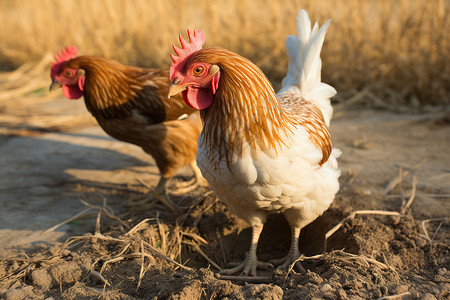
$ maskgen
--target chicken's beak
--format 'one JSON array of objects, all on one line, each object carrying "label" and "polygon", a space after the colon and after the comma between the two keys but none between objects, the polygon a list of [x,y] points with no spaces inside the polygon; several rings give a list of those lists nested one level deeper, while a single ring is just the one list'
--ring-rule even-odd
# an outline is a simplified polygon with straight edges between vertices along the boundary
[{"label": "chicken's beak", "polygon": [[170,98],[172,96],[176,95],[185,90],[186,90],[189,84],[190,83],[178,85],[180,84],[180,80],[174,79],[174,80],[170,85],[168,91],[168,98]]},{"label": "chicken's beak", "polygon": [[63,84],[56,79],[53,79],[51,85],[49,86],[49,90],[50,92],[55,89],[60,88],[62,85]]}]

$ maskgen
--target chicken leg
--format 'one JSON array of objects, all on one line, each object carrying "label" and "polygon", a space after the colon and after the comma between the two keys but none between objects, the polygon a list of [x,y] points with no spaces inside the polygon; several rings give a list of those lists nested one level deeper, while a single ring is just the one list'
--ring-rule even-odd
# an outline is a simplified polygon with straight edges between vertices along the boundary
[{"label": "chicken leg", "polygon": [[263,223],[258,225],[252,226],[252,239],[250,248],[246,258],[242,263],[237,266],[233,268],[221,270],[218,274],[230,275],[240,271],[242,271],[240,275],[246,275],[257,276],[256,272],[257,268],[262,269],[266,269],[274,266],[270,263],[262,262],[258,261],[256,253],[259,237],[263,228]]},{"label": "chicken leg", "polygon": [[288,253],[284,258],[271,260],[270,262],[274,265],[278,265],[278,269],[288,270],[289,266],[295,262],[295,267],[299,273],[306,273],[306,271],[303,267],[299,261],[296,262],[300,255],[299,248],[298,250],[298,245],[301,228],[295,226],[291,226],[291,235],[292,233],[291,244],[290,249]]},{"label": "chicken leg", "polygon": [[192,169],[194,174],[194,178],[191,180],[184,182],[177,182],[175,185],[173,192],[177,194],[182,194],[187,193],[195,189],[200,186],[208,186],[207,182],[202,175],[200,170],[197,165],[195,161],[189,164]]},{"label": "chicken leg", "polygon": [[156,187],[150,190],[159,201],[167,207],[173,212],[176,212],[176,209],[166,197],[166,189],[167,183],[169,179],[167,178],[161,177]]},{"label": "chicken leg", "polygon": [[[167,199],[166,194],[166,190],[167,182],[168,182],[170,178],[160,177],[160,179],[156,187],[152,188],[148,187],[145,183],[140,180],[141,182],[142,183],[150,189],[150,193],[142,196],[134,197],[130,200],[132,201],[136,201],[140,200],[140,202],[146,202],[152,200],[153,200],[153,203],[157,200],[159,201],[167,207],[173,212],[177,212],[173,204]],[[152,208],[153,206],[154,204],[152,204]]]}]

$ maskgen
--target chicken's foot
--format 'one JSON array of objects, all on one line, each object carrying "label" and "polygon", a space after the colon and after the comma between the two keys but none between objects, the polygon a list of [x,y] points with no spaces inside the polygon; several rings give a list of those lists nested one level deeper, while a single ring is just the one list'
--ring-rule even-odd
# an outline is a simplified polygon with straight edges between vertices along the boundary
[{"label": "chicken's foot", "polygon": [[167,198],[165,194],[160,194],[155,190],[157,189],[153,189],[151,190],[150,190],[159,201],[167,207],[174,213],[178,212],[177,211],[176,209]]},{"label": "chicken's foot", "polygon": [[294,268],[299,272],[303,274],[307,272],[306,271],[299,261],[295,261],[299,258],[300,254],[298,247],[298,244],[300,232],[301,229],[297,227],[291,227],[292,237],[291,246],[289,252],[285,257],[278,259],[274,259],[270,261],[272,264],[278,266],[277,269],[286,270],[288,270],[290,266],[294,263],[295,263]]},{"label": "chicken's foot", "polygon": [[177,212],[176,208],[175,207],[166,196],[166,186],[169,179],[167,178],[161,177],[156,187],[152,188],[150,188],[150,193],[143,196],[140,196],[132,198],[131,201],[142,200],[146,202],[150,200],[153,202],[155,201],[159,201],[167,207],[173,212]]},{"label": "chicken's foot", "polygon": [[231,275],[241,271],[240,276],[245,276],[249,275],[252,276],[257,276],[256,270],[258,269],[265,270],[274,266],[270,263],[258,261],[256,258],[252,259],[248,253],[247,256],[245,260],[237,266],[232,268],[220,270],[219,274],[224,275]]},{"label": "chicken's foot", "polygon": [[239,275],[245,275],[258,276],[256,271],[258,268],[263,270],[274,266],[270,263],[258,261],[256,253],[257,245],[259,238],[261,232],[263,228],[263,224],[252,226],[252,242],[249,251],[245,260],[241,263],[238,266],[220,271],[219,274],[230,275],[242,271]]},{"label": "chicken's foot", "polygon": [[206,180],[202,175],[200,170],[197,165],[195,161],[193,161],[190,165],[194,173],[194,178],[188,181],[184,182],[177,182],[172,192],[178,194],[182,194],[187,193],[199,187],[200,186],[208,186],[208,184]]}]

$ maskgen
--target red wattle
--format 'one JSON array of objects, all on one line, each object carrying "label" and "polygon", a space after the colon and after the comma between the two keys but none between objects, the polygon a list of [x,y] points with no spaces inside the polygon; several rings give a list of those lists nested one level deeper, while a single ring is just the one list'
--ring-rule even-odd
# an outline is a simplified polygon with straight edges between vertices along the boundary
[{"label": "red wattle", "polygon": [[212,104],[213,100],[213,94],[211,90],[212,89],[200,88],[194,88],[189,86],[186,90],[182,92],[182,95],[185,102],[190,106],[198,110],[200,110],[204,109],[208,107]]},{"label": "red wattle", "polygon": [[69,99],[78,99],[82,97],[83,95],[83,91],[77,86],[71,86],[63,85],[62,90],[64,96]]}]

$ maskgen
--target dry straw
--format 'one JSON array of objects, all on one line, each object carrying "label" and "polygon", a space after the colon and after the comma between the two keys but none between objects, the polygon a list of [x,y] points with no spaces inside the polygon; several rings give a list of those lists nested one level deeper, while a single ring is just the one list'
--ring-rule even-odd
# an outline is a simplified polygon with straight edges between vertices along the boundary
[{"label": "dry straw", "polygon": [[[97,216],[97,220],[94,233],[69,238],[61,248],[37,254],[31,257],[25,254],[20,254],[0,260],[0,264],[17,265],[5,276],[0,279],[9,282],[22,279],[41,263],[52,264],[62,263],[68,250],[72,251],[83,249],[90,252],[97,257],[85,275],[96,279],[103,283],[105,288],[111,284],[106,275],[108,269],[123,261],[135,259],[140,265],[136,286],[137,291],[143,282],[146,272],[156,263],[167,262],[175,271],[192,272],[192,268],[186,266],[182,259],[189,249],[199,254],[215,269],[221,270],[221,266],[208,256],[208,252],[212,253],[213,247],[209,242],[198,233],[197,224],[205,213],[217,204],[217,199],[210,191],[196,196],[194,201],[188,206],[172,221],[162,219],[158,210],[150,211],[151,217],[145,219],[132,226],[115,215],[105,198],[101,198],[103,204],[97,205],[81,200],[87,209],[51,228],[47,231],[54,230],[70,221],[82,218]],[[341,250],[335,250],[309,257],[301,256],[290,268],[286,276],[288,276],[297,261],[314,260],[337,261],[356,261],[368,266],[372,265],[390,272],[397,272],[387,262],[383,263],[369,257],[348,253]],[[359,215],[368,215],[401,216],[408,213],[414,198],[417,182],[417,178],[413,177],[409,199],[402,202],[400,212],[369,210],[353,212],[325,234],[325,242],[349,220]],[[427,239],[431,245],[444,220],[443,218],[426,220],[422,222],[422,228]],[[273,278],[266,276],[255,277],[218,275],[219,279],[256,283],[273,282]],[[401,187],[406,173],[400,168],[399,175],[388,184],[390,193],[396,186]],[[113,221],[115,225],[112,230],[105,232],[101,223],[103,216]],[[441,221],[431,238],[426,228],[427,223],[436,221]],[[189,218],[189,225],[185,224]]]},{"label": "dry straw", "polygon": [[65,45],[76,45],[82,54],[99,55],[114,59],[126,64],[164,68],[168,67],[172,43],[176,42],[178,33],[185,33],[187,28],[203,28],[207,34],[207,45],[218,45],[235,51],[249,58],[262,68],[278,88],[287,68],[287,57],[284,47],[286,35],[295,33],[295,15],[302,7],[308,11],[312,20],[318,20],[321,25],[330,17],[333,21],[328,33],[322,54],[324,64],[323,79],[335,86],[339,92],[337,99],[342,100],[358,94],[352,101],[383,107],[399,107],[403,105],[436,104],[450,104],[450,63],[449,10],[448,1],[441,0],[393,1],[346,0],[262,1],[245,0],[217,1],[202,0],[193,2],[185,0],[152,1],[100,0],[96,1],[16,0],[0,2],[0,17],[2,21],[2,30],[0,34],[0,67],[4,70],[16,68],[26,63],[37,62],[49,53],[53,53]]}]

